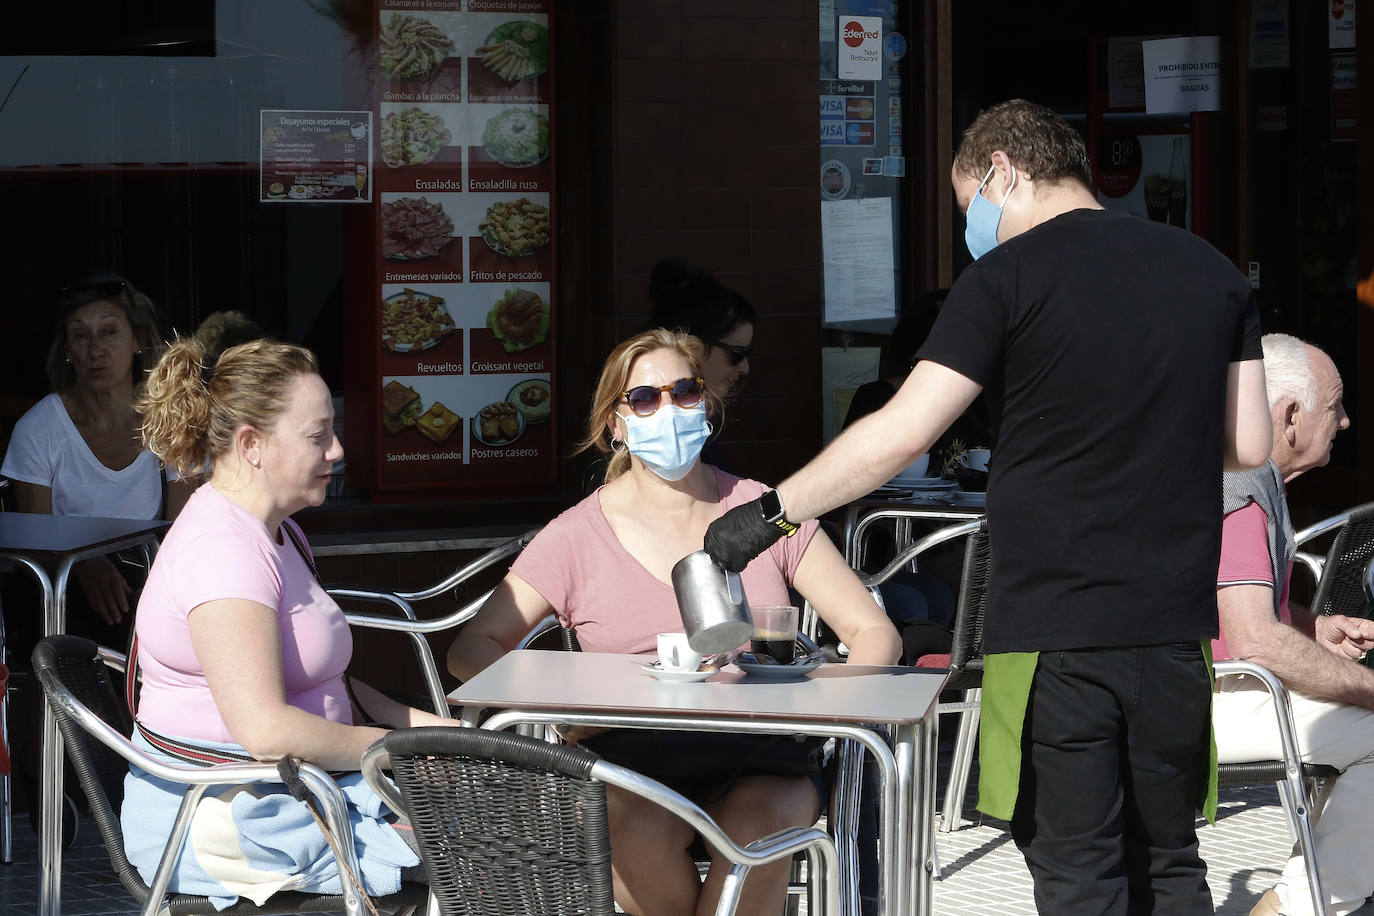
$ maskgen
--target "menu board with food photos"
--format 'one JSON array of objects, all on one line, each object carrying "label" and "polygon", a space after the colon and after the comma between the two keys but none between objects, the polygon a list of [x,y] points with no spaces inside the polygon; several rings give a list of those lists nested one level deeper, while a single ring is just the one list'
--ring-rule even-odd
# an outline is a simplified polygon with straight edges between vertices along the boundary
[{"label": "menu board with food photos", "polygon": [[553,95],[550,25],[555,0],[377,0],[376,159],[378,279],[376,341],[380,413],[377,437],[377,484],[381,489],[438,488],[507,482],[534,485],[554,482],[556,450],[553,421],[554,222],[551,103]]}]

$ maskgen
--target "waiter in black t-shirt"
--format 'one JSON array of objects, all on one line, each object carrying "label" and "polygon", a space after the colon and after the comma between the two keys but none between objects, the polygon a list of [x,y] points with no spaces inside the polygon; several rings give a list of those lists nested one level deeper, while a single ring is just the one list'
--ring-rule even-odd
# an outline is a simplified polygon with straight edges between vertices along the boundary
[{"label": "waiter in black t-shirt", "polygon": [[737,570],[793,525],[865,495],[923,452],[982,390],[999,424],[987,500],[992,562],[986,620],[979,808],[1012,823],[1013,836],[1027,859],[1042,914],[1212,913],[1194,828],[1195,806],[1216,803],[1208,783],[1210,682],[1203,652],[1217,630],[1214,572],[1219,558],[1221,471],[1263,464],[1271,447],[1258,316],[1249,284],[1220,253],[1187,231],[1101,208],[1093,194],[1084,143],[1071,126],[1042,106],[1015,99],[982,112],[963,136],[951,175],[975,263],[960,275],[910,377],[887,407],[853,425],[807,466],[756,502],[733,509],[707,529],[706,548],[721,564]]}]

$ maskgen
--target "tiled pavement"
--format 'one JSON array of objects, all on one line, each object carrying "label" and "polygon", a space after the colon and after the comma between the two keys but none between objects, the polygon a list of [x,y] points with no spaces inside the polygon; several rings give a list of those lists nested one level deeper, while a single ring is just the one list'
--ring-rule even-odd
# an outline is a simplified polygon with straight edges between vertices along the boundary
[{"label": "tiled pavement", "polygon": [[[1217,915],[1245,916],[1264,890],[1271,886],[1289,852],[1288,832],[1273,789],[1264,788],[1225,791],[1217,826],[1201,826],[1199,833]],[[1026,868],[1002,822],[966,822],[961,830],[937,836],[943,874],[935,886],[935,912],[944,916],[1026,916],[1035,912]],[[131,916],[139,911],[112,874],[93,822],[84,818],[76,844],[63,856],[63,916]],[[0,914],[35,913],[38,892],[37,841],[23,815],[15,820],[15,864],[0,867]],[[1374,916],[1374,904],[1367,904],[1356,916]],[[969,805],[965,815],[978,816]]]}]

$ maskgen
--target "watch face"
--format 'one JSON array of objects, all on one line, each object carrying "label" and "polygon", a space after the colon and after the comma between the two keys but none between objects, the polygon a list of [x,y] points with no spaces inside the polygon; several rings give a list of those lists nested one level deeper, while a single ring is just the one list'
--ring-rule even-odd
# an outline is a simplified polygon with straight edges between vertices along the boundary
[{"label": "watch face", "polygon": [[782,503],[779,495],[776,490],[770,490],[763,495],[761,499],[761,507],[764,519],[771,522],[782,517],[783,513]]}]

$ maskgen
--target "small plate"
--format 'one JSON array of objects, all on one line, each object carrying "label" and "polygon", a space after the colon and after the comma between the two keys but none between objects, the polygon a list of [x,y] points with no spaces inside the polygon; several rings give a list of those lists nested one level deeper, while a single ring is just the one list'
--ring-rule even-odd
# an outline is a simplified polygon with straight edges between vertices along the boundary
[{"label": "small plate", "polygon": [[899,478],[892,479],[890,485],[922,490],[936,490],[951,489],[957,486],[957,481],[947,480],[941,477]]},{"label": "small plate", "polygon": [[673,683],[690,683],[703,681],[717,673],[719,669],[709,670],[701,670],[688,672],[670,671],[662,669],[660,662],[656,660],[641,666],[642,670],[658,680]]},{"label": "small plate", "polygon": [[986,492],[973,492],[957,491],[950,494],[955,505],[961,505],[975,507],[986,507]]},{"label": "small plate", "polygon": [[481,415],[474,415],[470,421],[470,425],[473,438],[487,446],[494,447],[501,447],[512,443],[520,438],[526,431],[528,422],[524,414],[517,409],[516,413],[518,428],[516,435],[508,439],[493,439],[489,440],[484,437],[481,430]]},{"label": "small plate", "polygon": [[776,665],[752,663],[736,660],[735,665],[742,671],[752,677],[782,680],[787,679],[796,679],[804,677],[821,666],[823,661],[812,661],[807,663],[790,665]]},{"label": "small plate", "polygon": [[905,487],[888,484],[875,488],[870,495],[874,497],[899,499],[912,497],[914,490],[912,487]]}]

